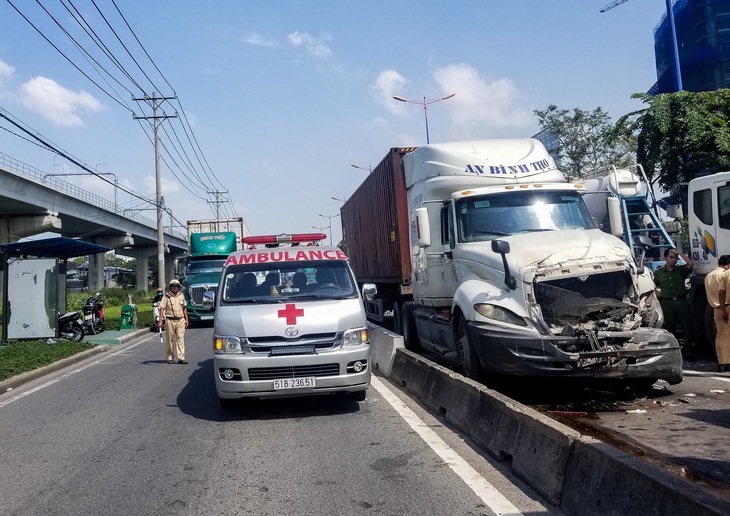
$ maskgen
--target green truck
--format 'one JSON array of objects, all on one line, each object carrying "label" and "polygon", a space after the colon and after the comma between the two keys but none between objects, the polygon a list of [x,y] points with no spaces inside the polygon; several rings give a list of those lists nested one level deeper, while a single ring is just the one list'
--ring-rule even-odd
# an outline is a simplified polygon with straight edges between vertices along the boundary
[{"label": "green truck", "polygon": [[214,311],[210,309],[204,309],[202,301],[204,292],[208,291],[217,292],[221,272],[229,254],[239,249],[241,238],[244,234],[244,227],[242,218],[199,221],[188,221],[188,232],[189,252],[187,256],[177,261],[175,269],[182,286],[182,290],[187,302],[188,314],[191,324],[196,322],[213,321]]}]

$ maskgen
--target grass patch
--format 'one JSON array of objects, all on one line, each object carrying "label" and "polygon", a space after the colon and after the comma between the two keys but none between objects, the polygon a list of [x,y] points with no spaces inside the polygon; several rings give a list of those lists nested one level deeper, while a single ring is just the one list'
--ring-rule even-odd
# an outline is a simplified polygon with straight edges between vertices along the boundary
[{"label": "grass patch", "polygon": [[94,345],[82,342],[74,342],[63,339],[57,339],[55,344],[48,344],[46,340],[26,341],[17,341],[5,346],[0,346],[0,381],[50,364],[94,347]]},{"label": "grass patch", "polygon": [[[77,343],[60,338],[53,344],[48,344],[46,339],[29,341],[21,340],[10,341],[8,345],[0,347],[0,381],[50,364],[94,347],[94,345],[84,341]],[[130,299],[137,307],[137,328],[150,328],[153,320],[153,313],[152,302],[155,292],[146,292],[137,290],[103,289],[101,295],[104,302],[104,316],[106,328],[110,330],[120,330],[121,310],[123,305],[129,304]],[[68,311],[81,311],[84,303],[91,294],[78,292],[67,292],[67,303]],[[2,336],[2,329],[0,324],[0,339]]]}]

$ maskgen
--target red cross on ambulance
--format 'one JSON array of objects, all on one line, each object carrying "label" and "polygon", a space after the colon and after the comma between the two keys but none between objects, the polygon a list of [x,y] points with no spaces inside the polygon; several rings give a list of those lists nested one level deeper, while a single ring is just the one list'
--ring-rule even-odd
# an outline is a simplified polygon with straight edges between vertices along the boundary
[{"label": "red cross on ambulance", "polygon": [[286,318],[286,325],[292,325],[296,324],[297,317],[304,317],[304,310],[300,308],[301,309],[296,309],[295,304],[286,304],[284,309],[278,311],[278,318]]}]

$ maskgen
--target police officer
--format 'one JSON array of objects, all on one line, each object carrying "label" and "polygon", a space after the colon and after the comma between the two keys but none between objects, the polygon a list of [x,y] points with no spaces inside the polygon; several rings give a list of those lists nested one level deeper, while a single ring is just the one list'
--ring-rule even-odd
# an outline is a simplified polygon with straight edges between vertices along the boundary
[{"label": "police officer", "polygon": [[713,317],[715,322],[716,332],[715,348],[718,361],[718,372],[730,372],[730,316],[727,311],[730,301],[728,294],[730,290],[730,255],[721,255],[718,260],[718,266],[705,277],[704,284],[708,302],[713,309]]},{"label": "police officer", "polygon": [[[685,282],[693,267],[693,261],[676,249],[670,248],[665,250],[664,255],[666,262],[665,266],[658,268],[654,274],[654,280],[664,317],[664,327],[677,338],[678,322],[682,329],[682,351],[686,360],[693,360],[691,334],[691,319],[690,308],[686,298],[687,293]],[[685,261],[686,265],[676,265],[680,257]]]},{"label": "police officer", "polygon": [[[189,324],[188,314],[186,306],[186,301],[184,296],[180,291],[181,284],[178,280],[174,279],[169,282],[170,293],[164,296],[161,302],[160,310],[164,315],[166,322],[166,330],[167,344],[166,349],[167,363],[173,363],[173,342],[175,345],[179,364],[187,364],[185,357],[185,347],[184,338],[185,330]],[[162,317],[158,322],[158,328],[162,327]]]}]

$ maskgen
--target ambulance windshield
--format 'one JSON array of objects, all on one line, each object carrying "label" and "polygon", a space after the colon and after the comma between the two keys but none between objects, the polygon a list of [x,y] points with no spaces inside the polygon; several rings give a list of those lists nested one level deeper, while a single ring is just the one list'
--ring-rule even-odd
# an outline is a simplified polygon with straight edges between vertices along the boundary
[{"label": "ambulance windshield", "polygon": [[291,300],[357,298],[357,291],[349,269],[344,261],[336,260],[271,262],[229,266],[225,271],[222,296],[222,301],[230,303],[276,303]]},{"label": "ambulance windshield", "polygon": [[579,193],[571,191],[545,190],[513,190],[503,193],[464,197],[456,201],[456,209],[459,238],[460,242],[470,242],[488,240],[501,236],[530,232],[575,229],[594,229],[595,225]]}]

